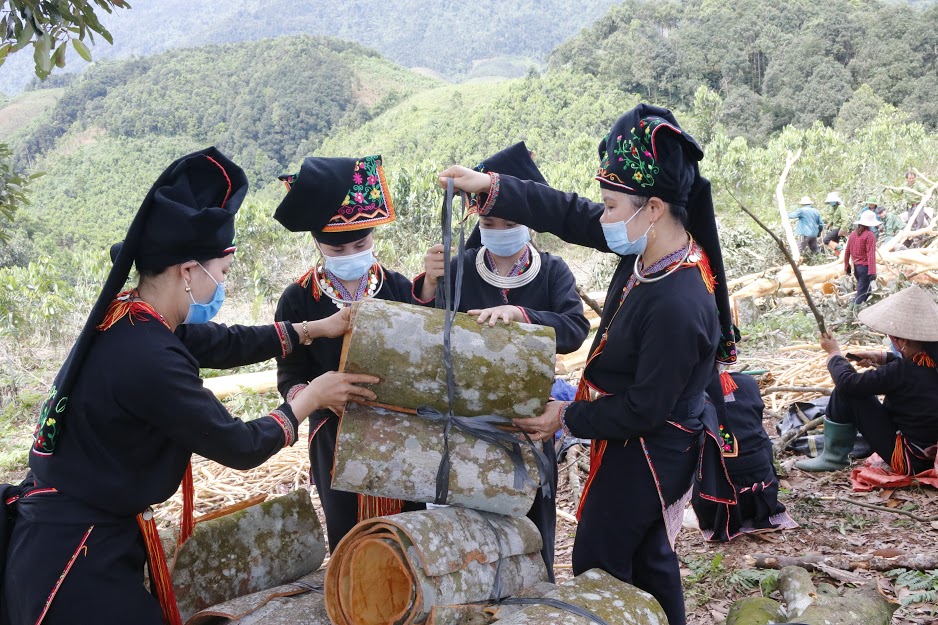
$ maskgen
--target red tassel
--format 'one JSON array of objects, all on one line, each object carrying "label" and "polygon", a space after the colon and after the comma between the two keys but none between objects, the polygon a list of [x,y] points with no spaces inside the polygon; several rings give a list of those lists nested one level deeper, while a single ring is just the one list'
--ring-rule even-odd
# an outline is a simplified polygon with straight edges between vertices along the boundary
[{"label": "red tassel", "polygon": [[720,374],[720,380],[724,396],[728,395],[732,393],[739,388],[738,386],[730,375],[728,371],[722,371]]},{"label": "red tassel", "polygon": [[591,443],[590,452],[590,465],[589,472],[576,513],[577,520],[579,520],[592,483],[601,465],[603,456],[607,446],[608,441],[593,439]]},{"label": "red tassel", "polygon": [[183,505],[181,513],[179,535],[177,545],[177,550],[192,535],[195,523],[194,518],[194,489],[192,465],[190,460],[183,478],[182,485]]},{"label": "red tassel", "polygon": [[144,518],[144,514],[138,514],[136,518],[143,538],[148,557],[149,566],[153,582],[152,590],[160,605],[162,611],[164,625],[183,625],[178,609],[164,551],[159,536],[156,524],[151,511],[147,511],[148,518]]},{"label": "red tassel", "polygon": [[913,363],[923,367],[936,368],[936,364],[932,358],[928,354],[923,352],[915,355],[912,358]]},{"label": "red tassel", "polygon": [[699,269],[704,283],[709,293],[714,293],[717,282],[710,265],[709,259],[705,251],[694,243],[696,249],[699,253],[700,259],[697,263]]}]

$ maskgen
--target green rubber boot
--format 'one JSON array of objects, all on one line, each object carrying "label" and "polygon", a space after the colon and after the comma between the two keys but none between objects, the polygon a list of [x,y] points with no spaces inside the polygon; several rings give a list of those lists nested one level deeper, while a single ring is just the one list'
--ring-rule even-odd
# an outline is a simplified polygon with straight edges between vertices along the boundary
[{"label": "green rubber boot", "polygon": [[849,464],[848,454],[855,444],[856,430],[853,424],[842,424],[824,418],[824,445],[822,453],[817,457],[796,462],[795,466],[801,470],[813,472],[823,472],[840,470],[846,468]]}]

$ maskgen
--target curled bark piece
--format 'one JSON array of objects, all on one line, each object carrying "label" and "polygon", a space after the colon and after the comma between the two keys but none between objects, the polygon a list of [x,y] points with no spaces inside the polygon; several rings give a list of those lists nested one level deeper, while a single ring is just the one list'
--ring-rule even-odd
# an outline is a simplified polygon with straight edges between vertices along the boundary
[{"label": "curled bark piece", "polygon": [[[374,407],[349,404],[341,421],[336,450],[332,488],[417,502],[435,502],[435,482],[444,446],[442,424],[430,422],[418,416]],[[454,429],[449,434],[450,464],[447,504],[513,516],[525,516],[534,501],[539,477],[533,455],[526,446],[521,448],[530,481],[515,484],[513,463],[504,449]]]},{"label": "curled bark piece", "polygon": [[322,531],[308,492],[301,489],[216,519],[197,524],[193,534],[179,549],[171,578],[183,621],[201,610],[237,597],[290,582],[320,568],[325,556],[325,544]]},{"label": "curled bark piece", "polygon": [[434,606],[431,611],[425,625],[487,625],[493,622],[493,618],[487,606],[483,605],[457,605],[455,606]]},{"label": "curled bark piece", "polygon": [[[443,364],[444,311],[395,302],[369,298],[353,305],[352,328],[344,342],[340,370],[351,373],[367,373],[381,377],[381,383],[373,388],[378,397],[377,404],[399,410],[412,411],[421,406],[429,406],[445,414],[448,410],[446,376]],[[455,389],[454,414],[467,417],[491,414],[512,418],[539,416],[549,397],[554,373],[555,341],[553,329],[524,323],[498,324],[494,327],[477,323],[474,317],[460,313],[456,317],[451,336]]]},{"label": "curled bark piece", "polygon": [[[588,610],[611,625],[667,625],[668,621],[663,609],[651,595],[620,580],[599,569],[591,569],[545,595],[551,599],[556,599]],[[501,618],[501,610],[497,613],[499,625],[592,625],[593,621],[587,618],[559,608],[545,605],[530,605],[505,618]]]},{"label": "curled bark piece", "polygon": [[459,605],[507,597],[526,587],[547,579],[545,564],[540,554],[541,537],[533,523],[525,517],[510,517],[453,507],[381,517],[360,523],[337,545],[328,567],[325,586],[326,608],[335,625],[408,625],[425,622],[434,606]]}]

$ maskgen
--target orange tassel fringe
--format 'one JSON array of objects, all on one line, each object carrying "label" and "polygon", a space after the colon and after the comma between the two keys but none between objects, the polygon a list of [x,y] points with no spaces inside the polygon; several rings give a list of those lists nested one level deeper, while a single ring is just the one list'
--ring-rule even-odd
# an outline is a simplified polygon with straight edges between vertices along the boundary
[{"label": "orange tassel fringe", "polygon": [[151,511],[146,511],[149,518],[145,519],[143,514],[137,515],[137,522],[144,540],[153,584],[153,592],[161,607],[164,625],[183,625],[178,609],[164,551],[159,536],[156,524]]},{"label": "orange tassel fringe", "polygon": [[709,259],[705,251],[697,245],[700,256],[700,260],[696,263],[699,269],[704,283],[709,293],[714,293],[717,282],[710,265]]},{"label": "orange tassel fringe", "polygon": [[124,317],[130,315],[132,324],[135,321],[147,322],[154,318],[161,321],[165,325],[169,327],[158,312],[145,302],[137,299],[139,297],[135,289],[119,293],[117,298],[111,302],[102,321],[96,328],[100,331],[106,331]]},{"label": "orange tassel fringe", "polygon": [[178,543],[179,548],[192,535],[195,523],[194,518],[194,488],[192,466],[191,461],[188,465],[182,481],[183,507],[181,513]]},{"label": "orange tassel fringe", "polygon": [[897,433],[894,449],[890,461],[890,466],[895,473],[901,475],[907,475],[909,467],[906,461],[906,455],[903,437],[901,433]]},{"label": "orange tassel fringe", "polygon": [[932,358],[926,353],[920,353],[912,356],[912,361],[916,364],[923,367],[937,368],[936,364]]}]

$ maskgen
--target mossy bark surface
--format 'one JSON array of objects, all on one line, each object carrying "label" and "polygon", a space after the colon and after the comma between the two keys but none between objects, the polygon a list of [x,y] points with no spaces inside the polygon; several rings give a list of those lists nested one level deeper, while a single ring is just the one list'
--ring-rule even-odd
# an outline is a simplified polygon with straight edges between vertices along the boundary
[{"label": "mossy bark surface", "polygon": [[[326,604],[331,620],[338,625],[373,625],[390,622],[406,625],[426,622],[434,606],[449,606],[491,600],[495,594],[503,598],[547,578],[546,568],[540,555],[541,541],[539,532],[530,520],[452,507],[382,517],[360,523],[339,543],[330,561],[326,577]],[[378,569],[381,584],[368,583]],[[500,591],[496,593],[496,573],[501,579]]]},{"label": "mossy bark surface", "polygon": [[[336,450],[332,487],[336,489],[418,502],[434,502],[436,477],[444,449],[443,426],[417,416],[374,407],[349,404],[341,421]],[[449,434],[450,464],[448,504],[512,516],[524,516],[531,507],[537,490],[538,474],[533,454],[525,445],[521,447],[529,480],[516,486],[512,460],[503,448],[453,429]]]},{"label": "mossy bark surface", "polygon": [[[667,625],[668,621],[663,609],[651,595],[635,587],[625,583],[598,569],[593,569],[578,576],[546,595],[546,597],[559,600],[588,610],[612,625]],[[562,609],[544,605],[531,605],[502,618],[502,609],[496,615],[498,625],[541,625],[549,623],[553,625],[592,625],[593,621],[587,618]]]},{"label": "mossy bark surface", "polygon": [[325,544],[322,531],[308,492],[301,489],[291,493],[216,519],[197,524],[191,538],[180,548],[172,574],[172,581],[181,615],[184,621],[199,611],[231,599],[284,584],[318,569],[325,558]]},{"label": "mossy bark surface", "polygon": [[323,593],[308,589],[315,586],[321,589],[324,581],[325,570],[321,569],[299,578],[296,582],[278,586],[224,602],[201,611],[189,619],[185,625],[219,625],[224,622],[233,625],[330,625],[323,601]]},{"label": "mossy bark surface", "polygon": [[[554,330],[546,327],[520,323],[499,324],[494,327],[477,323],[474,317],[459,312],[451,332],[451,350],[455,383],[454,414],[466,417],[491,414],[514,418],[540,416],[549,397],[554,373],[556,348]],[[443,413],[448,411],[446,376],[444,365],[444,312],[440,310],[369,298],[353,305],[352,331],[346,336],[340,369],[350,373],[366,373],[378,376],[383,381],[373,388],[378,397],[377,403],[395,408],[412,409],[422,406],[430,406]]]}]

